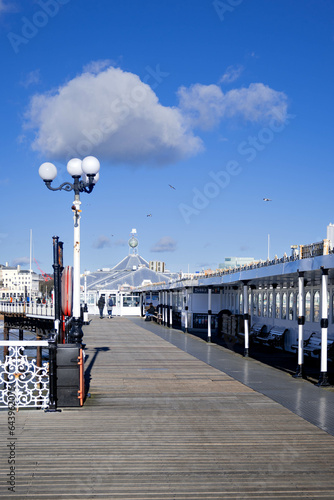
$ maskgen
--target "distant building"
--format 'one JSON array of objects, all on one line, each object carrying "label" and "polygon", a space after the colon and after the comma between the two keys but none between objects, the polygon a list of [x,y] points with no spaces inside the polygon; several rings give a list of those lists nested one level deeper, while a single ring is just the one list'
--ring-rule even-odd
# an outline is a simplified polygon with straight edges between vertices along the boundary
[{"label": "distant building", "polygon": [[161,261],[150,261],[149,264],[149,269],[157,272],[161,272],[164,273],[165,271],[165,263]]},{"label": "distant building", "polygon": [[[112,268],[85,273],[81,280],[81,294],[82,302],[87,303],[89,314],[98,314],[97,302],[100,296],[104,296],[106,301],[105,314],[107,311],[107,303],[110,295],[113,302],[113,315],[121,316],[126,315],[139,315],[139,293],[133,293],[134,288],[141,286],[148,286],[154,283],[168,283],[172,279],[176,279],[179,275],[165,270],[165,262],[155,261],[148,262],[138,254],[138,241],[135,235],[137,230],[133,229],[128,243],[129,247],[129,255]],[[153,297],[152,302],[157,302],[157,297]]]},{"label": "distant building", "polygon": [[40,276],[37,274],[28,270],[21,270],[20,266],[10,267],[7,262],[6,265],[0,265],[0,299],[7,299],[11,297],[14,299],[20,299],[29,296],[33,297],[39,295],[39,288]]},{"label": "distant building", "polygon": [[334,224],[330,223],[327,227],[327,238],[329,241],[330,250],[332,250],[334,247]]},{"label": "distant building", "polygon": [[252,257],[227,257],[223,260],[225,261],[217,266],[221,269],[227,268],[231,267],[232,268],[250,264],[250,263],[254,262],[255,259]]}]

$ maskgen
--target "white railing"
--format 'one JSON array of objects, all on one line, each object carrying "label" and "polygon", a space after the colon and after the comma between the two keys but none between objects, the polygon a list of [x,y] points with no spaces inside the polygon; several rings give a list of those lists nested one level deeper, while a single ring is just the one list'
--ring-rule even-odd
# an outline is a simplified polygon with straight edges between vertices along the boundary
[{"label": "white railing", "polygon": [[26,311],[25,311],[27,316],[38,317],[44,317],[53,318],[53,320],[55,316],[54,305],[52,304],[40,304],[34,303],[32,304],[26,305]]},{"label": "white railing", "polygon": [[54,304],[44,304],[32,303],[28,304],[23,302],[12,302],[14,303],[6,302],[0,302],[0,313],[24,314],[31,317],[37,317],[54,318]]},{"label": "white railing", "polygon": [[21,302],[12,302],[14,303],[6,302],[1,302],[0,305],[0,313],[20,313],[24,314],[25,312],[25,303]]}]

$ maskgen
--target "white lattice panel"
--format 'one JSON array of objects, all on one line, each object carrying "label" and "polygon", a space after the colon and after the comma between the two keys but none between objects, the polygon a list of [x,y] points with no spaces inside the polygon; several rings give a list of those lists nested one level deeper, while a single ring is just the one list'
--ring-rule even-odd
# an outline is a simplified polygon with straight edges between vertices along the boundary
[{"label": "white lattice panel", "polygon": [[5,358],[5,361],[0,361],[0,385],[2,389],[0,393],[0,406],[8,406],[9,400],[16,408],[23,407],[37,407],[46,408],[49,404],[49,367],[48,362],[44,362],[42,366],[38,367],[35,359],[29,360],[24,350],[24,345],[8,345],[8,354]]}]

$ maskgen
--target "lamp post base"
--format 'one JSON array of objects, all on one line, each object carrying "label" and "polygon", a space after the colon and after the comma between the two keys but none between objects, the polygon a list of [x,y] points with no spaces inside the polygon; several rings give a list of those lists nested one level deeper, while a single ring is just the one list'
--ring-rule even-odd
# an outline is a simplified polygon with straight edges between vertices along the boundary
[{"label": "lamp post base", "polygon": [[82,343],[83,334],[82,327],[82,323],[81,318],[73,318],[72,323],[72,327],[69,333],[69,343],[73,343],[80,344]]},{"label": "lamp post base", "polygon": [[294,373],[293,378],[305,378],[304,373],[303,366],[301,363],[299,366],[298,364],[295,374]]},{"label": "lamp post base", "polygon": [[318,383],[316,385],[319,387],[326,387],[330,386],[330,384],[328,380],[328,377],[327,372],[321,372],[320,375]]}]

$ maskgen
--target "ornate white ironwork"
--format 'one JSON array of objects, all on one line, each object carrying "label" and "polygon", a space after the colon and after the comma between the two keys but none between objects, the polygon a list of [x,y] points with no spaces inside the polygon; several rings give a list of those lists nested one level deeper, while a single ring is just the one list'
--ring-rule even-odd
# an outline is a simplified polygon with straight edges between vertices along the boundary
[{"label": "ornate white ironwork", "polygon": [[44,362],[41,367],[37,366],[35,359],[29,361],[24,349],[24,345],[33,345],[37,347],[38,345],[47,346],[48,342],[19,342],[1,342],[2,345],[8,344],[8,355],[6,355],[4,363],[0,361],[0,385],[1,389],[0,396],[0,406],[8,406],[9,401],[15,408],[24,407],[35,407],[46,408],[49,404],[49,366],[48,362]]}]

